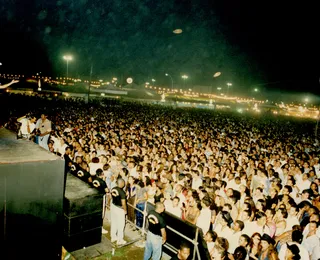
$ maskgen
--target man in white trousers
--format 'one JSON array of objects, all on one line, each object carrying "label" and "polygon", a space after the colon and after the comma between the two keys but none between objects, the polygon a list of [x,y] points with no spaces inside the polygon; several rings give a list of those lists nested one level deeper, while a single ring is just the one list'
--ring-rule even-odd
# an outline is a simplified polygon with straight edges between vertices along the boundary
[{"label": "man in white trousers", "polygon": [[123,189],[125,185],[125,181],[121,178],[117,180],[117,186],[112,189],[111,192],[112,197],[111,210],[111,242],[113,243],[117,242],[117,245],[120,246],[126,244],[126,241],[122,238],[124,238],[125,218],[126,213],[127,215],[126,195]]}]

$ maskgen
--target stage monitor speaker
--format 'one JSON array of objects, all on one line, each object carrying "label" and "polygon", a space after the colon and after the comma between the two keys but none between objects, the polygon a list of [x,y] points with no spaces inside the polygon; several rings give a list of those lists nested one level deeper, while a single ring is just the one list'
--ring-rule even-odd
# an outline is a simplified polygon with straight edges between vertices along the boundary
[{"label": "stage monitor speaker", "polygon": [[103,195],[97,189],[92,187],[80,179],[74,176],[69,172],[67,176],[65,196],[64,207],[64,239],[63,246],[70,252],[102,242],[101,241],[101,235],[103,220]]},{"label": "stage monitor speaker", "polygon": [[6,129],[1,128],[0,131],[0,237],[0,259],[23,259],[27,257],[34,259],[48,259],[56,260],[61,259],[63,232],[63,208],[64,186],[64,160],[34,143],[26,140],[17,140],[16,134]]}]

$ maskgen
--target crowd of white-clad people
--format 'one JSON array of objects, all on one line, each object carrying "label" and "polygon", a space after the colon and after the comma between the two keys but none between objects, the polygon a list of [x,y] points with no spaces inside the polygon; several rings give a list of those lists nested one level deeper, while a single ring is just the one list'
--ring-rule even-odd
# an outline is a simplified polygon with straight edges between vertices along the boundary
[{"label": "crowd of white-clad people", "polygon": [[[88,105],[78,100],[47,100],[43,98],[11,95],[10,99],[24,102],[25,108],[12,110],[6,126],[12,129],[18,118],[26,114],[45,114],[43,120],[51,121],[51,130],[47,149],[71,162],[75,162],[94,177],[97,173],[107,186],[106,192],[114,187],[119,176],[125,181],[125,190],[128,202],[143,211],[146,202],[155,203],[160,201],[164,203],[166,211],[201,228],[212,259],[289,260],[320,260],[320,217],[319,213],[320,205],[319,187],[320,179],[319,147],[314,136],[314,123],[302,119],[282,118],[269,115],[242,115],[229,112],[166,107],[165,106],[106,100]],[[140,212],[128,207],[127,219],[142,228],[143,217]]]}]

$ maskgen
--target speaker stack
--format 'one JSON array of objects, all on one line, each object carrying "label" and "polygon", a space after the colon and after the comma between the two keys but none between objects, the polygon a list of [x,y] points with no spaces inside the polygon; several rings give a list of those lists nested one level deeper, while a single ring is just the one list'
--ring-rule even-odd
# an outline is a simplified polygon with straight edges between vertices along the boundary
[{"label": "speaker stack", "polygon": [[101,242],[102,222],[103,224],[102,216],[103,210],[103,196],[97,189],[93,188],[87,183],[69,173],[67,176],[64,205],[64,247],[70,252],[90,246]]}]

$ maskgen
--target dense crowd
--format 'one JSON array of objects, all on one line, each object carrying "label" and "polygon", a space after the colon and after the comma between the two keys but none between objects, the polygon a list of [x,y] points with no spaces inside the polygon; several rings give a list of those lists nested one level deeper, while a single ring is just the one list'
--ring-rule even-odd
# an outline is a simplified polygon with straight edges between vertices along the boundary
[{"label": "dense crowd", "polygon": [[[74,163],[91,174],[85,177],[90,183],[98,179],[105,181],[105,186],[98,184],[106,194],[117,185],[116,181],[120,177],[125,181],[124,188],[128,203],[143,211],[147,202],[154,203],[163,202],[166,211],[201,228],[212,259],[288,260],[305,259],[319,260],[320,256],[320,244],[318,227],[320,222],[320,200],[319,189],[320,179],[319,146],[313,135],[314,124],[307,121],[260,115],[244,115],[215,111],[191,109],[175,109],[163,106],[107,100],[101,100],[87,105],[79,100],[63,100],[10,95],[10,100],[24,104],[20,109],[10,109],[10,117],[5,127],[18,131],[16,119],[25,114],[45,113],[52,124],[52,127],[47,149],[66,159],[68,168]],[[143,214],[128,206],[127,219],[139,227],[143,226]]]}]

